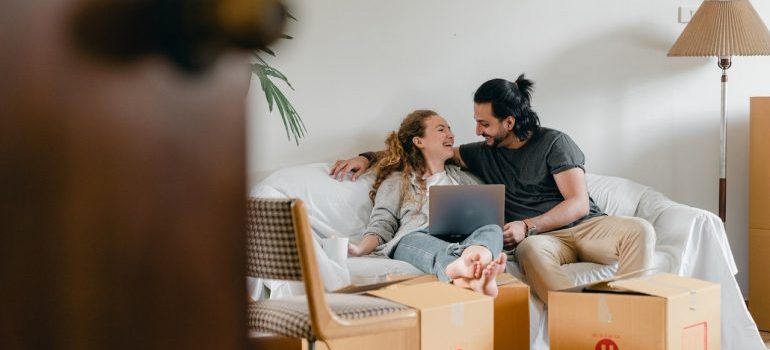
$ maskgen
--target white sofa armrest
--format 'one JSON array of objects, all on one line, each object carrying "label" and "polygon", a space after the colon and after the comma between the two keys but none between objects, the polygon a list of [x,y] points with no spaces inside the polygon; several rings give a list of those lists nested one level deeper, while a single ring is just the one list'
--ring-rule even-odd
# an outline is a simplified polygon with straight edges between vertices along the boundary
[{"label": "white sofa armrest", "polygon": [[719,263],[727,266],[734,273],[738,271],[722,225],[714,214],[704,210],[677,203],[651,188],[626,179],[616,177],[587,174],[586,178],[590,194],[602,210],[611,215],[634,216],[642,218],[653,224],[656,232],[655,267],[663,271],[692,276],[695,268],[703,265],[703,261],[710,259],[709,263],[717,263],[713,260],[718,256]]},{"label": "white sofa armrest", "polygon": [[708,264],[724,264],[734,274],[738,272],[724,228],[718,217],[712,213],[705,210],[684,205],[672,201],[662,194],[651,189],[647,189],[640,199],[635,216],[643,218],[652,223],[656,231],[656,254],[661,253],[666,255],[668,259],[668,266],[658,266],[669,272],[692,277],[697,268],[706,268]]}]

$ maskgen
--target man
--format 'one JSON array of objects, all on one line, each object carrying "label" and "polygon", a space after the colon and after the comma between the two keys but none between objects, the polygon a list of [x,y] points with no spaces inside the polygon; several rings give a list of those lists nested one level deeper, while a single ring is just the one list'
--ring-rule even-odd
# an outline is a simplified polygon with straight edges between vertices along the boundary
[{"label": "man", "polygon": [[[533,83],[522,75],[514,82],[501,79],[490,80],[481,85],[474,95],[474,114],[477,135],[484,137],[485,141],[463,145],[454,149],[454,159],[486,183],[505,184],[505,211],[506,223],[503,229],[504,244],[518,262],[530,285],[541,300],[547,303],[547,291],[572,287],[573,283],[561,265],[577,262],[592,262],[602,264],[618,263],[617,275],[651,268],[655,237],[654,228],[647,221],[637,218],[606,216],[589,196],[585,179],[584,154],[568,135],[553,129],[541,127],[538,115],[531,109],[530,102]],[[330,174],[339,179],[351,171],[353,181],[376,159],[376,153],[368,152],[358,157],[336,163]]]}]

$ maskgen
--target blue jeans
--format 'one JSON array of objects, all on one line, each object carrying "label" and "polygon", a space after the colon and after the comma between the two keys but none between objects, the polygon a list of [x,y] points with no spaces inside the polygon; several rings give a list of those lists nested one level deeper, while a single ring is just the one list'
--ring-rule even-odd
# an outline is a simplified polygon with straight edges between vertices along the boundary
[{"label": "blue jeans", "polygon": [[409,233],[400,240],[393,251],[392,258],[409,263],[426,273],[434,274],[442,281],[450,281],[445,271],[447,266],[461,256],[462,252],[469,246],[478,245],[488,248],[494,258],[501,252],[503,244],[502,231],[500,226],[492,224],[480,227],[459,243],[450,243],[420,231]]}]

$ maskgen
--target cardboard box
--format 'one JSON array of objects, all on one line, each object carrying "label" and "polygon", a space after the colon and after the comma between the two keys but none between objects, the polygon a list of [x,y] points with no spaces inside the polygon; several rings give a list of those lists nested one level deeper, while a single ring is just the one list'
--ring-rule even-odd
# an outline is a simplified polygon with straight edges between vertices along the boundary
[{"label": "cardboard box", "polygon": [[529,286],[507,273],[497,276],[498,291],[498,295],[494,300],[494,348],[500,350],[529,350],[530,342],[529,313],[529,301],[530,291]]},{"label": "cardboard box", "polygon": [[389,288],[368,292],[369,294],[407,305],[418,310],[419,314],[420,338],[420,349],[459,349],[468,350],[493,348],[493,298],[443,282],[429,282],[410,285],[399,284]]},{"label": "cardboard box", "polygon": [[720,285],[715,283],[668,274],[658,274],[652,276],[605,282],[576,290],[549,292],[548,314],[550,346],[552,350],[572,349],[624,350],[639,349],[663,349],[712,350],[720,348]]}]

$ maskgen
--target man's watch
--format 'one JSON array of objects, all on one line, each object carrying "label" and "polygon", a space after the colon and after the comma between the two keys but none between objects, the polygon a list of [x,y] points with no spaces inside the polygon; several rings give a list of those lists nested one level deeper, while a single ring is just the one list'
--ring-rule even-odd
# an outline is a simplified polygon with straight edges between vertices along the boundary
[{"label": "man's watch", "polygon": [[527,237],[538,234],[540,232],[539,231],[536,225],[529,219],[525,219],[521,221],[523,221],[527,230],[525,233],[525,237]]}]

